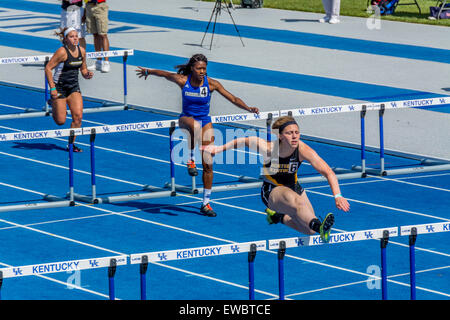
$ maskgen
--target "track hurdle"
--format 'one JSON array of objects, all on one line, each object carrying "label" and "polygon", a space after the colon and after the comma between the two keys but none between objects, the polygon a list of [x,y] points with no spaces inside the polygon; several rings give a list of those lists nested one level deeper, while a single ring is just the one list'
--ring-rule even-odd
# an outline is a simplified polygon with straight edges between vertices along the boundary
[{"label": "track hurdle", "polygon": [[250,300],[254,300],[254,262],[257,250],[266,250],[266,240],[261,241],[257,241],[242,243],[234,243],[230,244],[213,246],[192,248],[153,252],[133,254],[130,255],[130,264],[140,264],[140,277],[141,297],[142,301],[147,299],[147,295],[146,272],[148,268],[148,263],[157,263],[174,260],[179,260],[225,255],[243,253],[248,253],[249,273],[249,296]]},{"label": "track hurdle", "polygon": [[128,255],[121,255],[119,256],[106,257],[56,262],[32,265],[4,268],[0,269],[0,289],[4,279],[21,277],[26,276],[39,276],[45,274],[64,272],[78,271],[92,269],[103,268],[108,267],[109,299],[115,300],[114,283],[114,278],[116,267],[119,266],[128,264]]},{"label": "track hurdle", "polygon": [[[440,98],[409,100],[386,103],[366,104],[356,104],[339,106],[304,108],[266,112],[255,114],[248,113],[217,116],[212,116],[212,122],[221,124],[226,123],[236,123],[246,121],[270,119],[285,115],[290,115],[294,117],[351,112],[362,112],[365,116],[366,112],[378,110],[381,117],[387,109],[413,108],[426,105],[431,106],[446,105],[450,104],[450,97],[442,97]],[[104,203],[164,197],[176,195],[176,191],[194,194],[203,192],[203,188],[181,186],[175,185],[172,161],[171,166],[171,183],[165,187],[171,187],[169,191],[156,187],[144,186],[144,190],[152,192],[108,197],[103,199],[95,198],[94,179],[92,196],[90,199],[82,198],[75,194],[75,199],[95,203],[106,202]],[[76,136],[83,135],[92,135],[93,129],[96,135],[100,134],[147,130],[161,128],[174,128],[177,124],[177,119],[172,120],[144,122],[79,128],[73,129]],[[72,129],[64,129],[60,130],[49,130],[12,133],[0,133],[0,141],[13,141],[46,138],[58,138],[69,136]],[[406,174],[430,171],[450,170],[450,163],[423,160],[424,167],[419,167],[390,170],[383,170],[383,174]],[[258,178],[241,178],[240,183],[222,186],[212,186],[213,192],[259,188],[263,181]],[[353,171],[349,169],[335,169],[338,179],[351,179],[364,177],[366,173],[371,173],[370,168],[366,168],[363,172],[356,167],[352,167]],[[4,211],[32,209],[41,207],[34,204],[18,205],[18,207],[8,206]],[[325,181],[325,177],[319,176],[313,177],[302,177],[302,183],[318,182]],[[57,197],[50,196],[45,200],[57,200]],[[362,160],[364,160],[363,151],[366,143],[362,144]],[[46,209],[52,206],[46,204]],[[380,154],[384,154],[384,147]]]},{"label": "track hurdle", "polygon": [[74,163],[73,146],[75,134],[75,130],[69,129],[69,138],[68,142],[69,154],[69,191],[67,194],[68,200],[54,195],[47,194],[42,197],[46,202],[35,203],[31,203],[15,205],[0,206],[0,212],[5,212],[22,210],[37,209],[57,208],[75,206],[74,195]]},{"label": "track hurdle", "polygon": [[[368,174],[381,176],[406,174],[422,172],[431,172],[445,170],[450,170],[450,162],[446,161],[439,161],[427,159],[421,159],[418,167],[395,169],[386,170],[385,165],[384,127],[384,121],[385,111],[388,109],[414,108],[428,106],[442,106],[450,103],[450,97],[441,97],[437,98],[425,99],[408,100],[385,102],[370,105],[366,104],[360,105],[360,111],[358,106],[358,111],[360,112],[361,124],[360,126],[361,130],[361,166],[353,165],[352,170],[360,172],[364,178]],[[365,119],[366,115],[369,110],[372,111],[378,111],[379,139],[380,169],[368,168],[366,166],[366,159],[365,154],[366,150],[365,135]]]},{"label": "track hurdle", "polygon": [[129,194],[116,196],[98,197],[96,195],[96,187],[95,154],[95,136],[99,128],[94,127],[90,129],[91,170],[91,181],[92,195],[90,196],[78,194],[73,195],[74,199],[78,201],[96,204],[103,203],[111,203],[128,201],[133,200],[140,200],[156,198],[176,196],[175,185],[175,175],[174,162],[172,156],[171,157],[174,144],[172,136],[176,126],[176,121],[170,121],[170,131],[169,129],[170,138],[169,140],[170,144],[169,148],[170,152],[170,172],[172,184],[173,186],[170,191],[165,190],[162,188],[153,187],[149,185],[144,186],[143,188],[145,192],[141,193]]},{"label": "track hurdle", "polygon": [[441,223],[428,224],[404,226],[400,227],[400,236],[409,236],[409,242],[410,264],[410,300],[416,300],[416,279],[415,256],[415,247],[417,236],[420,234],[428,234],[446,232],[450,232],[450,222],[445,222]]},{"label": "track hurdle", "polygon": [[[123,73],[123,103],[114,103],[95,108],[85,108],[82,112],[88,113],[125,110],[128,108],[127,95],[128,97],[127,82],[127,73],[126,69],[128,56],[134,55],[134,49],[126,49],[124,50],[117,50],[94,52],[90,52],[86,53],[86,59],[94,59],[107,57],[111,58],[122,57]],[[44,75],[44,103],[43,111],[35,111],[27,110],[27,112],[2,115],[0,115],[0,120],[37,117],[49,116],[51,113],[48,102],[50,98],[47,79]],[[0,58],[0,65],[22,64],[29,63],[40,63],[44,62],[44,67],[51,58],[53,54],[48,54],[46,55],[20,57],[8,57]]]},{"label": "track hurdle", "polygon": [[341,233],[336,233],[330,234],[330,241],[324,244],[319,235],[303,237],[298,237],[268,240],[268,250],[278,250],[279,282],[279,298],[280,300],[284,299],[284,263],[279,261],[284,259],[286,248],[288,248],[323,245],[329,244],[343,243],[366,240],[375,240],[380,239],[382,248],[381,252],[382,278],[382,299],[387,299],[387,274],[385,264],[386,266],[386,247],[389,237],[394,237],[398,236],[398,227],[390,227],[392,228],[375,229]]}]

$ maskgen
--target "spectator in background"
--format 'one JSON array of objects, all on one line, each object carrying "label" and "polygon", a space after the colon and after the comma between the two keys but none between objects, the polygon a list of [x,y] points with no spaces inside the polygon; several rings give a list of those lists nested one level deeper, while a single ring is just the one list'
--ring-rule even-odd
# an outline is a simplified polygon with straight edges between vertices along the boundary
[{"label": "spectator in background", "polygon": [[78,33],[79,41],[80,46],[85,49],[86,47],[85,34],[86,36],[86,25],[82,22],[82,18],[84,15],[84,11],[83,4],[82,0],[62,0],[61,8],[62,8],[61,12],[60,29],[62,30],[66,28],[72,27],[76,29]]},{"label": "spectator in background", "polygon": [[[109,9],[108,5],[105,0],[85,0],[86,2],[85,16],[84,18],[86,22],[87,32],[93,34],[94,40],[94,46],[96,51],[109,51],[109,40],[107,35],[108,31],[108,13]],[[105,57],[103,61],[102,58],[98,58],[95,64],[89,67],[90,70],[98,70],[102,72],[110,72],[110,67],[109,58]]]},{"label": "spectator in background", "polygon": [[336,24],[340,22],[339,15],[340,17],[340,0],[322,0],[326,16],[320,19],[319,20],[320,23],[324,23],[327,22],[331,24]]}]

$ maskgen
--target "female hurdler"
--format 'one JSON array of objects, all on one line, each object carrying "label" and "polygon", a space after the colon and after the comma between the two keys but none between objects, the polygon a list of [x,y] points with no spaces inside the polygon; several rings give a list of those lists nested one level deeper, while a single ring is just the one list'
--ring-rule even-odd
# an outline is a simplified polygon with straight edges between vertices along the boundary
[{"label": "female hurdler", "polygon": [[334,222],[334,217],[332,213],[328,213],[322,222],[317,218],[305,191],[297,181],[297,172],[301,163],[307,161],[321,174],[326,178],[331,188],[337,208],[346,212],[350,211],[350,206],[348,202],[341,194],[337,178],[333,171],[323,159],[310,147],[300,140],[299,126],[293,117],[285,116],[277,119],[273,124],[272,129],[278,133],[278,142],[269,142],[256,136],[239,138],[233,140],[221,146],[208,145],[201,149],[213,155],[228,149],[246,146],[251,149],[255,149],[266,158],[263,167],[264,181],[261,190],[261,198],[266,207],[267,219],[270,224],[280,222],[302,233],[309,235],[319,233],[322,241],[328,242],[331,228]]},{"label": "female hurdler", "polygon": [[[209,116],[210,108],[211,93],[217,91],[224,97],[236,106],[249,112],[255,113],[259,112],[258,108],[252,107],[248,107],[240,98],[236,97],[225,89],[220,82],[207,76],[207,58],[201,54],[196,54],[190,58],[187,64],[177,66],[177,73],[140,67],[136,70],[138,77],[159,76],[177,84],[181,88],[182,94],[182,112],[179,117],[179,127],[188,131],[190,154],[190,160],[187,162],[188,172],[192,177],[198,175],[194,160],[194,150],[196,139],[194,138],[199,137],[199,144],[208,145],[214,143],[214,137],[212,124],[210,114]],[[210,155],[203,153],[202,156],[203,174],[202,178],[204,187],[203,203],[199,211],[207,216],[214,217],[217,215],[210,206],[210,198],[213,179],[212,160],[204,158]]]},{"label": "female hurdler", "polygon": [[[56,34],[61,38],[63,45],[53,55],[45,67],[45,74],[50,88],[52,111],[53,118],[56,124],[61,125],[65,123],[67,115],[67,104],[69,107],[72,118],[71,128],[80,128],[83,114],[83,101],[79,84],[79,69],[84,79],[92,79],[93,73],[89,71],[86,66],[86,50],[79,45],[79,36],[77,30],[72,27],[68,28],[64,28],[61,32]],[[81,152],[82,150],[74,145],[73,152]],[[54,68],[55,70],[54,74],[51,73]]]}]

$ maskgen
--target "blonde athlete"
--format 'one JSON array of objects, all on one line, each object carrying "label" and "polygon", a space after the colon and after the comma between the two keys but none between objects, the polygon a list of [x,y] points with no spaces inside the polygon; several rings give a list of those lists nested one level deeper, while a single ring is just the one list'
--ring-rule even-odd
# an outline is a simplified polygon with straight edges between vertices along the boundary
[{"label": "blonde athlete", "polygon": [[[77,128],[81,127],[83,112],[83,101],[79,84],[79,71],[85,79],[92,79],[93,73],[87,70],[86,63],[86,50],[79,45],[79,39],[77,30],[72,27],[63,29],[60,33],[57,33],[63,44],[53,55],[45,67],[45,74],[50,88],[52,111],[52,115],[54,120],[57,125],[64,125],[67,115],[67,104],[71,112],[72,119],[71,128]],[[74,145],[74,152],[81,152],[82,150]],[[54,74],[51,73],[54,68]]]},{"label": "blonde athlete", "polygon": [[327,179],[334,197],[337,208],[346,212],[350,211],[350,205],[341,194],[337,178],[333,171],[323,159],[310,147],[300,140],[299,128],[294,118],[286,116],[277,119],[272,126],[274,132],[278,131],[278,143],[269,142],[256,136],[235,139],[221,146],[208,145],[203,147],[204,151],[214,154],[233,148],[237,148],[245,145],[251,149],[255,149],[266,158],[263,167],[264,180],[261,190],[261,198],[266,207],[267,219],[270,224],[280,222],[302,233],[309,235],[319,233],[324,242],[328,242],[331,228],[334,222],[334,217],[332,213],[327,214],[322,222],[316,216],[306,193],[297,180],[297,172],[302,162],[307,161],[321,174]]}]

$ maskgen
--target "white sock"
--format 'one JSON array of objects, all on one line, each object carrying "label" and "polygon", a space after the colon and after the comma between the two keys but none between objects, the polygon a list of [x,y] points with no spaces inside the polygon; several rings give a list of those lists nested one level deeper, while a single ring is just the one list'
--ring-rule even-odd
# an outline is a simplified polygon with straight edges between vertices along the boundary
[{"label": "white sock", "polygon": [[211,190],[212,189],[204,189],[203,198],[203,205],[205,205],[209,203],[210,202]]}]

